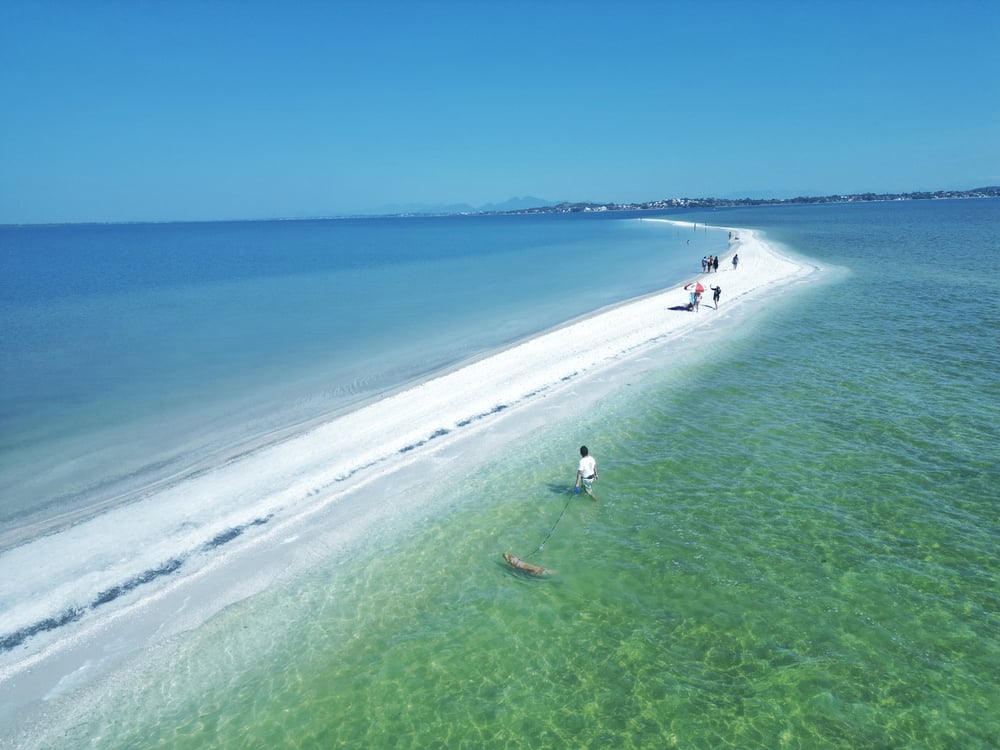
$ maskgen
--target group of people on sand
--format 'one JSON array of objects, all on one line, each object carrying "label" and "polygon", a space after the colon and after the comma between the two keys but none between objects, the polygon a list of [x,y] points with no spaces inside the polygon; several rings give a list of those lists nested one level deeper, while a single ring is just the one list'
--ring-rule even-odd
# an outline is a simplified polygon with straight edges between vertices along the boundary
[{"label": "group of people on sand", "polygon": [[[684,290],[689,292],[689,302],[686,308],[689,311],[693,311],[697,312],[700,305],[702,295],[704,291],[704,286],[699,282],[690,282],[684,286]],[[722,290],[720,286],[714,285],[708,286],[713,292],[713,300],[715,309],[718,310]]]},{"label": "group of people on sand", "polygon": [[[697,312],[699,307],[703,291],[698,291],[704,288],[699,285],[695,286],[690,284],[685,286],[685,290],[689,290],[689,302],[687,306],[687,310]],[[713,285],[709,287],[713,292],[713,300],[716,311],[718,308],[722,290],[720,286]]]},{"label": "group of people on sand", "polygon": [[[690,296],[687,310],[697,312],[700,305],[701,298],[704,288],[700,283],[691,282],[684,287],[685,291],[689,291]],[[719,262],[719,256],[707,255],[702,258],[702,273],[714,272],[718,272]],[[719,303],[721,296],[721,287],[713,285],[709,287],[713,292],[713,300],[715,308],[718,309]],[[740,260],[738,254],[734,254],[732,261],[733,270],[737,270]]]},{"label": "group of people on sand", "polygon": [[[702,258],[702,273],[718,272],[719,266],[719,257],[717,256],[707,255]],[[739,262],[739,255],[735,254],[732,260],[733,270],[737,269]]]}]

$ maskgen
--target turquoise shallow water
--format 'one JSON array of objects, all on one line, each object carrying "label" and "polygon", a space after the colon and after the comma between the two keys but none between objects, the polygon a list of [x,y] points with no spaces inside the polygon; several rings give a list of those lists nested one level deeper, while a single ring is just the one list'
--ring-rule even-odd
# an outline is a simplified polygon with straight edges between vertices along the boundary
[{"label": "turquoise shallow water", "polygon": [[[829,269],[821,282],[790,291],[727,334],[679,357],[667,348],[598,407],[526,435],[476,472],[441,474],[439,495],[420,512],[386,519],[354,556],[319,555],[309,575],[233,606],[194,633],[96,685],[84,720],[72,709],[36,734],[37,745],[83,747],[375,747],[990,748],[1000,736],[1000,527],[1000,428],[1000,288],[997,202],[951,202],[731,212],[714,222],[758,227]],[[586,442],[600,462],[599,502],[568,495],[579,443]],[[559,571],[548,579],[527,579],[501,564],[500,552],[530,553],[559,518],[554,534],[532,560]]]}]

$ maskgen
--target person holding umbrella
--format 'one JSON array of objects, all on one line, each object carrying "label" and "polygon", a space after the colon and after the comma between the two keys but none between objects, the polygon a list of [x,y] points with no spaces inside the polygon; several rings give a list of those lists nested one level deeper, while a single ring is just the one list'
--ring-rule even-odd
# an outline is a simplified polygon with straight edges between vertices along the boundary
[{"label": "person holding umbrella", "polygon": [[689,291],[690,295],[689,310],[693,310],[697,312],[700,302],[701,295],[704,291],[704,286],[699,282],[691,282],[683,287],[685,290]]}]

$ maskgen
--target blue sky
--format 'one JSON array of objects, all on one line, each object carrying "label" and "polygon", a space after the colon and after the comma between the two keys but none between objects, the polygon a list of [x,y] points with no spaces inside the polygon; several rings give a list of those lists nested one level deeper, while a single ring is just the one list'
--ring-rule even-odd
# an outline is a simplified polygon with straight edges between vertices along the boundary
[{"label": "blue sky", "polygon": [[478,206],[528,194],[553,201],[642,201],[679,196],[758,196],[973,188],[1000,183],[1000,7],[994,0],[786,2],[705,0],[688,2],[400,2],[357,0],[336,2],[4,0],[0,8],[0,223],[266,218],[378,212],[395,205],[465,203]]}]

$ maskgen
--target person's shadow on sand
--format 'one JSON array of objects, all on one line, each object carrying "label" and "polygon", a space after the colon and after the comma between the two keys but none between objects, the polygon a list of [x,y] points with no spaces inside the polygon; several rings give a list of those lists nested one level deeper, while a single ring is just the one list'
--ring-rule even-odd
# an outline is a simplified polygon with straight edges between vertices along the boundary
[{"label": "person's shadow on sand", "polygon": [[692,309],[687,305],[678,305],[668,308],[668,309],[672,311],[684,311],[686,312]]}]

